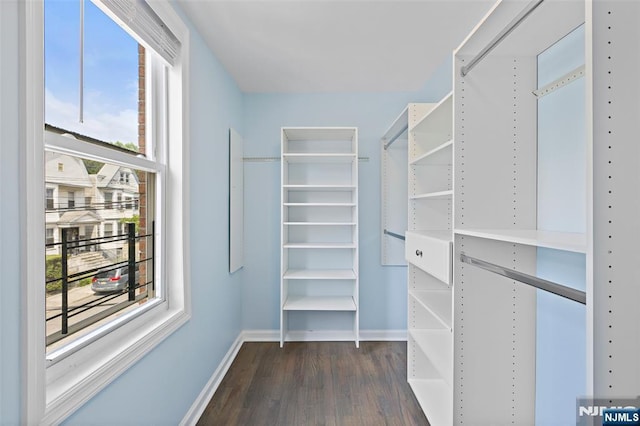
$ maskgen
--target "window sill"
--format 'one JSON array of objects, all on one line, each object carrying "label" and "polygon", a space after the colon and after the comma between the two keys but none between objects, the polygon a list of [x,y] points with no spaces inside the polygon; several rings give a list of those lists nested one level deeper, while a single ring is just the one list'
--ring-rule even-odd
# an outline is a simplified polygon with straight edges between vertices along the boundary
[{"label": "window sill", "polygon": [[144,315],[140,315],[87,345],[81,349],[69,354],[58,353],[58,359],[53,359],[46,371],[46,405],[45,414],[42,420],[42,424],[57,424],[66,418],[139,360],[189,320],[190,314],[185,309],[169,308],[167,302],[159,302],[145,311]]}]

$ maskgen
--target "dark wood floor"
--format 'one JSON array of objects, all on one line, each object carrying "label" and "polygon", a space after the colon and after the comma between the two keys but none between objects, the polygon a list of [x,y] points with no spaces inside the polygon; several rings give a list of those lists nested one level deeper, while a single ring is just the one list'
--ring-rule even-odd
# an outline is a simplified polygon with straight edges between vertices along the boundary
[{"label": "dark wood floor", "polygon": [[352,342],[288,342],[282,350],[277,343],[264,343],[244,343],[233,363],[199,421],[197,425],[288,425],[294,426],[305,425],[369,425],[429,425],[406,381],[406,342],[361,342],[359,350]]}]

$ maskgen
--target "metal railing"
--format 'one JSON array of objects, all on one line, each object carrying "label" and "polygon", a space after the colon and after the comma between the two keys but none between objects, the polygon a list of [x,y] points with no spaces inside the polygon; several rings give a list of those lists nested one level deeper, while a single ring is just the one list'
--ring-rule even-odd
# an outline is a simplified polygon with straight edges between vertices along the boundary
[{"label": "metal railing", "polygon": [[[136,235],[136,224],[128,222],[126,234],[95,238],[77,239],[69,239],[69,229],[61,228],[61,242],[45,244],[47,249],[58,248],[61,254],[60,276],[46,277],[45,286],[60,282],[60,309],[51,309],[57,313],[46,317],[47,329],[46,342],[47,346],[59,341],[104,319],[136,303],[142,302],[155,293],[155,245],[154,241],[155,227],[152,221],[150,234]],[[99,273],[105,275],[120,268],[128,268],[127,284],[123,290],[93,294],[71,303],[69,299],[70,291],[90,278],[92,283],[96,281]],[[102,244],[119,243],[127,246],[126,257],[115,262],[105,259],[105,263],[73,273],[69,273],[69,261],[76,253],[89,251],[100,254]],[[137,245],[144,241],[149,245],[141,253],[140,258],[136,259]],[[46,297],[57,297],[58,293]],[[59,327],[53,322],[60,321]],[[141,268],[145,273],[139,273]]]}]

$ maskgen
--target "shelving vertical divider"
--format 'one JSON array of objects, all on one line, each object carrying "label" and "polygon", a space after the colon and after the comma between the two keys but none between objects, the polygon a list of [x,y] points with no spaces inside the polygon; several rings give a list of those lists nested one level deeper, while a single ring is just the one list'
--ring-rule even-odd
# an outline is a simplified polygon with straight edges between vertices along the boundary
[{"label": "shelving vertical divider", "polygon": [[281,244],[281,278],[280,345],[292,340],[353,340],[359,347],[358,169],[358,128],[348,127],[286,127],[281,130],[282,145]]},{"label": "shelving vertical divider", "polygon": [[408,229],[406,233],[405,254],[408,264],[408,381],[421,407],[432,425],[448,425],[452,423],[453,403],[453,378],[452,363],[453,357],[452,312],[453,294],[452,271],[453,143],[453,96],[451,92],[436,104],[409,104],[408,168]]}]

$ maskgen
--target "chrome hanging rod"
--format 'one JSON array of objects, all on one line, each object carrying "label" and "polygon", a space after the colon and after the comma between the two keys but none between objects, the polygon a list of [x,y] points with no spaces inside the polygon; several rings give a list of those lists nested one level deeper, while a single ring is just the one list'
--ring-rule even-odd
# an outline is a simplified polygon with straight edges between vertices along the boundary
[{"label": "chrome hanging rod", "polygon": [[533,0],[492,40],[466,65],[461,68],[461,74],[463,78],[486,56],[514,30],[538,7],[539,7],[544,0]]},{"label": "chrome hanging rod", "polygon": [[390,236],[401,240],[405,240],[405,237],[402,235],[389,231],[386,229],[384,229],[384,234],[388,235]]},{"label": "chrome hanging rod", "polygon": [[586,304],[586,293],[582,291],[546,280],[501,266],[471,257],[461,253],[459,258],[462,262],[467,263],[520,282],[582,304]]},{"label": "chrome hanging rod", "polygon": [[399,131],[384,144],[384,150],[387,150],[391,144],[393,144],[402,134],[408,130],[408,124],[405,124],[402,129]]}]

